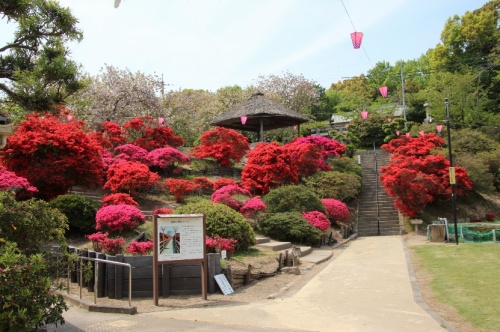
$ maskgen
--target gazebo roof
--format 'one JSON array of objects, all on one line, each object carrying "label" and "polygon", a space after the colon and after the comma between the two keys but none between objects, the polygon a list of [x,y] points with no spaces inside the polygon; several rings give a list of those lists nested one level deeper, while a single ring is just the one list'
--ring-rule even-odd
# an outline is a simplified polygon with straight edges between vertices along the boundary
[{"label": "gazebo roof", "polygon": [[[268,130],[293,126],[308,122],[308,119],[300,114],[266,98],[259,92],[254,94],[247,100],[235,106],[213,120],[210,124],[213,126],[219,126],[232,129],[256,132],[260,132],[262,120],[263,130]],[[241,119],[245,115],[247,118],[245,125],[242,124]]]}]

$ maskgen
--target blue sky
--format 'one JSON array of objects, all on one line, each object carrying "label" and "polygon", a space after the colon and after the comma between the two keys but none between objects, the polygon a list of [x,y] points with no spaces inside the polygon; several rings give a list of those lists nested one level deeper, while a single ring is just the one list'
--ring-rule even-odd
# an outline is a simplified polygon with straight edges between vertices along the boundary
[{"label": "blue sky", "polygon": [[[215,91],[221,87],[233,85],[244,87],[255,83],[260,75],[280,75],[288,71],[316,82],[326,88],[343,78],[366,74],[378,61],[387,61],[394,65],[396,61],[415,59],[437,44],[446,20],[456,14],[461,15],[485,5],[486,0],[343,0],[349,16],[340,0],[122,0],[118,8],[114,9],[114,0],[59,0],[60,4],[70,8],[79,21],[78,27],[84,31],[84,40],[78,44],[70,44],[73,59],[87,72],[95,76],[105,64],[124,69],[163,76],[168,89],[194,88]],[[363,48],[356,50],[351,46],[350,33],[354,31],[353,24],[356,30],[364,33]]]}]

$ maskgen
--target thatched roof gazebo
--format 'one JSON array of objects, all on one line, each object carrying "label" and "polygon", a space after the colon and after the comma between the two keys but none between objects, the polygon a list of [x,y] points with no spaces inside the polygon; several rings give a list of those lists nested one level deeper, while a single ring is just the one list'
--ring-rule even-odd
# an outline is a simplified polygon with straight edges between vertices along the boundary
[{"label": "thatched roof gazebo", "polygon": [[259,141],[263,142],[263,131],[273,129],[297,126],[298,134],[300,131],[300,124],[308,122],[308,119],[300,114],[264,97],[263,93],[258,92],[254,94],[247,100],[235,106],[213,120],[210,124],[213,126],[218,126],[238,130],[255,132],[259,133]]}]

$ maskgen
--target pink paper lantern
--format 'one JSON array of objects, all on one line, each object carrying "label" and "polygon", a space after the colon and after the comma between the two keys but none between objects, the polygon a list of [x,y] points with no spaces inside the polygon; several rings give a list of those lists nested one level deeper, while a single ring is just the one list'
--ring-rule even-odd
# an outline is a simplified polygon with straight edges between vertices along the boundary
[{"label": "pink paper lantern", "polygon": [[363,37],[363,33],[359,32],[354,32],[352,33],[351,34],[351,38],[354,49],[359,49],[361,45]]},{"label": "pink paper lantern", "polygon": [[164,118],[163,117],[159,117],[158,120],[158,124],[161,125],[163,124],[164,120]]},{"label": "pink paper lantern", "polygon": [[245,125],[248,117],[246,116],[241,116],[240,118],[242,125]]},{"label": "pink paper lantern", "polygon": [[410,133],[408,132],[405,134],[407,138],[410,138]]},{"label": "pink paper lantern", "polygon": [[438,133],[441,133],[443,128],[443,125],[437,125],[436,128]]},{"label": "pink paper lantern", "polygon": [[399,136],[400,136],[400,131],[398,131],[400,130],[396,131],[396,135]]},{"label": "pink paper lantern", "polygon": [[387,121],[390,122],[393,120],[390,118],[388,118]]},{"label": "pink paper lantern", "polygon": [[383,86],[379,87],[379,90],[383,98],[387,98],[388,94],[388,87],[386,86]]},{"label": "pink paper lantern", "polygon": [[361,111],[361,116],[363,120],[366,120],[368,115],[368,111],[364,110],[365,111]]},{"label": "pink paper lantern", "polygon": [[419,133],[421,137],[424,137],[425,136],[425,132],[424,131],[420,131]]},{"label": "pink paper lantern", "polygon": [[74,118],[74,116],[72,115],[68,115],[66,116],[67,122],[71,122]]}]

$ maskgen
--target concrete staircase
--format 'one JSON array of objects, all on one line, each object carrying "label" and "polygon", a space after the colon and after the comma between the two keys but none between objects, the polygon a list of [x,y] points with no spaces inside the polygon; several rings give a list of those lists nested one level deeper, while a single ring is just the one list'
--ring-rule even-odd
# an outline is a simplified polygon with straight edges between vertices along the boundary
[{"label": "concrete staircase", "polygon": [[[327,260],[332,257],[333,253],[333,247],[329,246],[326,246],[318,248],[313,248],[309,246],[295,246],[299,248],[301,253],[299,257],[301,264],[318,264]],[[256,236],[256,245],[253,246],[259,249],[285,253],[287,251],[291,257],[293,244],[290,242],[283,242],[271,240],[270,238],[262,236]]]},{"label": "concrete staircase", "polygon": [[[359,154],[362,168],[362,186],[359,198],[358,215],[358,224],[357,226],[358,236],[397,235],[401,234],[401,228],[399,222],[399,214],[397,210],[394,206],[394,200],[386,192],[379,178],[380,174],[380,168],[388,164],[390,160],[388,153],[381,149],[377,149],[376,153],[369,151]],[[378,206],[377,203],[377,182],[378,184]]]}]

